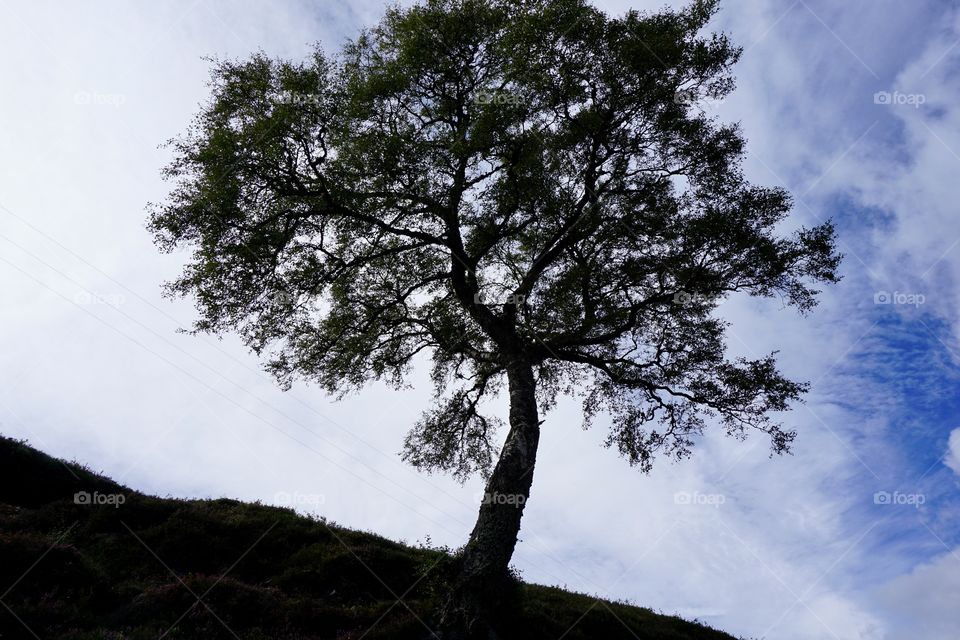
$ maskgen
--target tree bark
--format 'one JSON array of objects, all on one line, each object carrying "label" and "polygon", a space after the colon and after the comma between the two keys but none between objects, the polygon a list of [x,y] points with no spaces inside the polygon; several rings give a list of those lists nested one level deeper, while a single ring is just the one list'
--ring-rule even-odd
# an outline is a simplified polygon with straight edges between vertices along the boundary
[{"label": "tree bark", "polygon": [[516,602],[514,583],[509,573],[509,563],[516,546],[523,510],[530,493],[539,438],[539,420],[536,399],[536,387],[532,365],[523,359],[509,363],[507,369],[510,403],[509,421],[510,429],[499,458],[488,481],[476,524],[460,557],[459,572],[441,618],[442,637],[449,640],[490,640],[505,637],[498,629],[509,619]]}]

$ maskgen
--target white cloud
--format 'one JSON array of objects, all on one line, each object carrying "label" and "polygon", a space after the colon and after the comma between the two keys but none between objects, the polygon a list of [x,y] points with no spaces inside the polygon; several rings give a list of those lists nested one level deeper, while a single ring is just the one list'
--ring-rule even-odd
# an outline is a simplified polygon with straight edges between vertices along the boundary
[{"label": "white cloud", "polygon": [[[272,500],[280,492],[324,495],[318,510],[337,521],[394,537],[460,545],[473,523],[477,488],[418,474],[397,459],[403,433],[430,395],[424,371],[418,371],[413,391],[399,393],[376,387],[336,405],[309,387],[282,394],[234,340],[217,341],[174,334],[193,316],[191,308],[159,299],[159,283],[178,272],[183,255],[158,256],[143,228],[145,201],[162,199],[167,187],[157,177],[167,155],[155,146],[183,129],[205,92],[206,54],[242,56],[258,48],[280,56],[300,56],[315,39],[333,48],[380,12],[379,1],[343,4],[184,1],[156,4],[6,3],[0,26],[0,53],[17,63],[0,66],[0,85],[10,89],[0,109],[0,146],[0,223],[0,273],[4,281],[0,367],[15,374],[0,391],[0,429],[59,455],[79,458],[135,486],[162,494]],[[845,246],[847,280],[826,294],[823,308],[806,321],[774,305],[738,300],[723,307],[733,324],[732,349],[747,356],[779,348],[788,374],[815,382],[811,403],[786,418],[801,431],[794,457],[770,460],[761,436],[740,444],[710,433],[683,465],[661,461],[650,477],[641,476],[601,446],[603,428],[582,432],[574,403],[562,404],[545,422],[542,452],[516,558],[526,577],[696,616],[736,634],[792,639],[845,638],[898,640],[901,609],[890,599],[867,600],[860,571],[883,572],[863,535],[872,522],[857,515],[879,482],[898,484],[896,459],[880,436],[894,425],[857,415],[849,406],[888,395],[860,380],[835,378],[873,322],[857,305],[873,273],[878,287],[906,290],[943,254],[928,278],[937,288],[931,304],[955,321],[948,283],[960,275],[960,245],[952,252],[958,161],[948,148],[960,150],[960,95],[956,95],[956,33],[944,29],[930,42],[922,41],[938,16],[921,3],[797,3],[756,0],[727,4],[718,21],[749,49],[737,72],[740,90],[718,108],[720,118],[741,120],[749,141],[748,175],[761,184],[787,183],[801,198],[796,217],[808,224],[834,213],[829,197],[844,192],[893,216],[894,226],[875,230],[874,248]],[[950,584],[948,556],[889,579],[889,589],[928,614],[915,628],[947,629],[950,609],[923,609],[923,589]],[[877,89],[913,91],[919,86],[936,112],[876,108],[871,97]],[[725,497],[721,505],[676,504],[676,493]],[[948,461],[960,473],[960,436],[954,431]],[[899,147],[880,134],[892,122],[904,129]],[[85,290],[118,304],[74,304]],[[879,83],[856,57],[880,75],[899,79]],[[877,117],[883,121],[861,139]]]},{"label": "white cloud", "polygon": [[951,432],[948,442],[948,450],[944,462],[949,467],[960,476],[960,427]]},{"label": "white cloud", "polygon": [[960,600],[960,547],[941,554],[929,562],[919,565],[908,574],[898,577],[883,585],[876,594],[878,602],[887,615],[890,625],[886,640],[909,640],[917,637],[926,640],[956,640],[960,635],[960,611],[956,605]]}]

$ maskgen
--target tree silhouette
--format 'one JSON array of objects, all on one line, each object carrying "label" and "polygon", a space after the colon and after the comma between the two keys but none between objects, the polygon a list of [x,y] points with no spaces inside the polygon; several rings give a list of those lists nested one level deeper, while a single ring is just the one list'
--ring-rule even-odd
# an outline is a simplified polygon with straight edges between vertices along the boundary
[{"label": "tree silhouette", "polygon": [[[299,64],[256,55],[247,60],[218,62],[212,72],[211,97],[185,135],[171,142],[177,156],[165,173],[176,185],[167,200],[151,209],[150,225],[161,249],[192,248],[192,257],[169,293],[194,296],[199,313],[195,331],[239,334],[286,387],[301,377],[339,395],[380,378],[400,387],[419,353],[431,356],[438,401],[406,435],[404,458],[421,469],[446,471],[461,479],[480,471],[488,482],[476,525],[458,559],[459,570],[442,622],[448,637],[488,637],[498,629],[494,611],[509,604],[508,569],[531,485],[543,414],[561,393],[581,396],[586,421],[602,411],[613,419],[606,442],[645,472],[657,454],[683,458],[709,421],[739,439],[754,429],[770,435],[773,452],[786,452],[794,435],[770,417],[801,396],[805,386],[781,376],[773,358],[729,360],[725,355],[725,323],[713,314],[719,301],[735,292],[780,299],[804,313],[815,305],[815,282],[835,282],[838,262],[830,223],[784,235],[778,227],[791,210],[787,192],[748,184],[740,171],[745,144],[738,128],[705,116],[697,101],[722,98],[734,87],[730,69],[741,53],[723,34],[699,35],[717,8],[715,0],[698,0],[684,10],[610,17],[581,0],[427,0],[419,6],[389,9],[382,21],[330,57],[319,50]],[[483,413],[483,400],[505,388],[510,396],[508,430],[496,456],[498,419]]]}]

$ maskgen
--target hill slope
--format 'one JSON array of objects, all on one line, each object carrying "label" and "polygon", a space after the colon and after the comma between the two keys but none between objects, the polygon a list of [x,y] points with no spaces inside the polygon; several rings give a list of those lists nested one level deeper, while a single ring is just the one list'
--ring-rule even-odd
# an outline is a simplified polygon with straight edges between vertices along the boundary
[{"label": "hill slope", "polygon": [[[428,638],[435,625],[435,613],[443,593],[450,556],[441,550],[405,546],[369,533],[354,531],[278,508],[229,500],[182,500],[151,497],[121,486],[77,464],[54,459],[22,443],[0,437],[0,639],[32,638],[78,640],[132,640],[166,638],[320,640]],[[531,584],[517,586],[523,614],[513,625],[518,639],[731,640],[731,636],[679,618],[655,614],[649,610]]]}]

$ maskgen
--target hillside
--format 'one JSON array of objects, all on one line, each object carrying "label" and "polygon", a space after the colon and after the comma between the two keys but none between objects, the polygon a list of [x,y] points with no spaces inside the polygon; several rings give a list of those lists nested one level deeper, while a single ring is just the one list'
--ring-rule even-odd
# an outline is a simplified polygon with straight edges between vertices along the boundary
[{"label": "hillside", "polygon": [[[326,521],[298,515],[291,510],[229,500],[185,500],[156,498],[128,489],[77,464],[56,460],[21,442],[0,438],[0,639],[33,638],[75,640],[205,639],[280,640],[418,639],[430,637],[451,556],[440,550],[406,546],[372,534],[346,529]],[[679,618],[656,614],[649,610],[522,582],[517,587],[523,613],[512,624],[518,639],[731,640],[731,636]],[[91,497],[88,504],[77,504],[74,497],[80,491]]]}]

